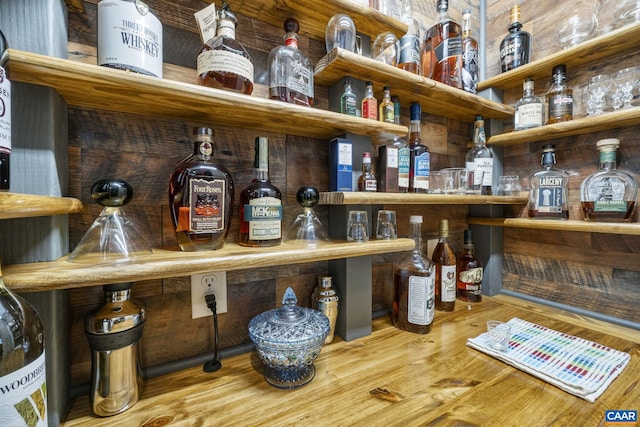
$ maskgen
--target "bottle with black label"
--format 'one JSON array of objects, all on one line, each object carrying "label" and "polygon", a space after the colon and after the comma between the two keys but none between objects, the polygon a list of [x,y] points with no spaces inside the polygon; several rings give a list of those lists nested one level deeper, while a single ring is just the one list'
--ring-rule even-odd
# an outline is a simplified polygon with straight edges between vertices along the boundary
[{"label": "bottle with black label", "polygon": [[504,72],[514,69],[522,65],[526,64],[530,61],[532,45],[532,36],[527,32],[522,30],[521,15],[520,5],[515,5],[511,8],[510,15],[510,20],[509,33],[502,41],[500,45],[500,55],[501,71]]}]

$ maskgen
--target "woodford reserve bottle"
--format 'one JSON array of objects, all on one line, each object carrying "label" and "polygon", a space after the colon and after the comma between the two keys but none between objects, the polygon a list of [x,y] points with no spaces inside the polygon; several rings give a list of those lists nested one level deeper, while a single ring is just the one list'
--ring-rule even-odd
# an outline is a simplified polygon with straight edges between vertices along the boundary
[{"label": "woodford reserve bottle", "polygon": [[457,88],[462,89],[462,34],[460,25],[451,18],[448,13],[448,0],[437,0],[437,7],[438,15],[437,22],[427,31],[422,50],[422,72],[424,76]]},{"label": "woodford reserve bottle", "polygon": [[483,272],[483,268],[481,263],[475,255],[475,249],[471,230],[464,230],[464,246],[457,258],[457,297],[461,300],[468,302],[477,302],[481,301],[481,297]]},{"label": "woodford reserve bottle", "polygon": [[528,216],[531,218],[544,219],[556,219],[565,220],[569,218],[568,203],[568,193],[569,175],[556,167],[555,145],[547,144],[542,147],[542,154],[541,161],[542,169],[532,174],[530,178],[530,192],[528,204]]},{"label": "woodford reserve bottle", "polygon": [[298,37],[299,25],[297,20],[289,17],[284,23],[285,34],[284,39],[285,43],[271,50],[268,57],[268,74],[269,96],[272,99],[290,103],[308,106],[313,106],[314,96],[314,75],[311,61],[298,48]]},{"label": "woodford reserve bottle", "polygon": [[514,5],[510,12],[510,19],[509,34],[501,41],[500,48],[500,55],[501,71],[504,72],[508,71],[528,63],[530,60],[532,45],[532,38],[530,34],[522,30],[520,5]]},{"label": "woodford reserve bottle", "polygon": [[3,426],[31,426],[40,427],[47,426],[47,404],[44,331],[42,323],[37,313],[29,303],[5,287],[0,270],[0,396],[0,416]]},{"label": "woodford reserve bottle", "polygon": [[209,40],[204,40],[207,36],[206,31],[201,30],[207,26],[199,22],[204,44],[197,58],[197,66],[198,84],[205,86],[238,92],[245,94],[251,94],[253,90],[254,68],[252,60],[249,54],[242,44],[235,39],[237,20],[235,16],[231,11],[228,2],[223,2],[218,14],[218,19],[217,35]]},{"label": "woodford reserve bottle", "polygon": [[269,176],[269,164],[268,137],[257,137],[255,141],[255,157],[252,182],[240,192],[240,215],[239,244],[243,246],[262,247],[279,245],[282,241],[282,198],[281,191],[271,183]]},{"label": "woodford reserve bottle", "polygon": [[410,255],[398,262],[394,263],[394,291],[392,313],[392,321],[395,327],[411,332],[424,334],[431,331],[434,314],[434,265],[432,261],[422,256],[422,237],[421,232],[422,216],[411,215],[410,220],[410,236],[415,242],[415,247]]},{"label": "woodford reserve bottle", "polygon": [[432,260],[435,264],[435,291],[436,309],[444,311],[453,311],[455,307],[456,293],[457,284],[456,281],[456,261],[455,254],[449,242],[449,233],[448,220],[441,218],[439,226],[439,232],[440,236],[432,256]]},{"label": "woodford reserve bottle", "polygon": [[[9,80],[7,71],[4,67],[4,63],[0,63],[0,190],[9,190],[10,184],[10,164],[11,142],[11,84]],[[5,37],[0,30],[0,58],[7,58],[3,54],[8,47]]]},{"label": "woodford reserve bottle", "polygon": [[178,163],[170,177],[169,190],[169,201],[172,220],[178,242],[183,251],[196,251],[222,248],[228,234],[232,211],[234,194],[233,180],[229,172],[223,167],[214,163],[212,155],[213,130],[207,127],[195,127],[193,133],[195,138],[193,154]]}]

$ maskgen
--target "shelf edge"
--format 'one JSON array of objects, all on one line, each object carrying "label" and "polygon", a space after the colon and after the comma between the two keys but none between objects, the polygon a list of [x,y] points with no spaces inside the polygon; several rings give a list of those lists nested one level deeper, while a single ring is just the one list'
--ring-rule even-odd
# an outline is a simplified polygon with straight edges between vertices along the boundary
[{"label": "shelf edge", "polygon": [[576,220],[544,220],[525,218],[492,218],[470,217],[467,220],[467,224],[505,227],[520,228],[583,232],[632,235],[640,235],[640,223],[617,223],[591,222]]},{"label": "shelf edge", "polygon": [[0,219],[10,219],[56,215],[76,213],[81,211],[83,207],[82,201],[69,197],[61,197],[2,192],[0,195]]}]

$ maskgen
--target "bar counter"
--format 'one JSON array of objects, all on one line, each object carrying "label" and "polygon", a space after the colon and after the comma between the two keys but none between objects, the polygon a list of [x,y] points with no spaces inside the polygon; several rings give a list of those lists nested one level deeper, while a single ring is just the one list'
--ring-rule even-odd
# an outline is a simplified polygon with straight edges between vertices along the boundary
[{"label": "bar counter", "polygon": [[[224,368],[214,373],[205,373],[197,367],[147,380],[141,400],[127,412],[108,418],[95,418],[90,413],[88,397],[84,396],[74,402],[64,426],[220,426],[291,425],[310,426],[397,425],[550,426],[586,426],[605,425],[605,410],[640,410],[640,331],[630,329],[499,294],[494,297],[483,297],[482,303],[468,304],[457,300],[455,312],[437,312],[432,330],[429,334],[420,335],[397,330],[386,316],[373,321],[373,334],[347,343],[336,337],[333,343],[324,346],[316,362],[316,377],[307,385],[295,390],[281,390],[268,385],[263,377],[263,365],[255,351],[221,360]],[[486,320],[506,320],[518,318],[599,343],[630,354],[632,360],[594,404],[586,401],[467,346],[465,341],[486,331]]]}]

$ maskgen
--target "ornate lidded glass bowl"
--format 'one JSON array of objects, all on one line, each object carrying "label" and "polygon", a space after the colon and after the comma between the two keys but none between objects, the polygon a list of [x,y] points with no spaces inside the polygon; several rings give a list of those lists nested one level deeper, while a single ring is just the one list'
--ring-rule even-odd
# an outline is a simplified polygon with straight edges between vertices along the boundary
[{"label": "ornate lidded glass bowl", "polygon": [[293,290],[289,287],[286,291],[282,301],[283,305],[279,308],[264,312],[254,317],[249,323],[249,336],[255,345],[259,356],[266,366],[264,372],[265,380],[271,385],[279,388],[290,389],[302,386],[310,382],[315,374],[315,368],[313,362],[319,354],[324,341],[329,331],[329,320],[321,311],[297,306],[297,299]]}]

